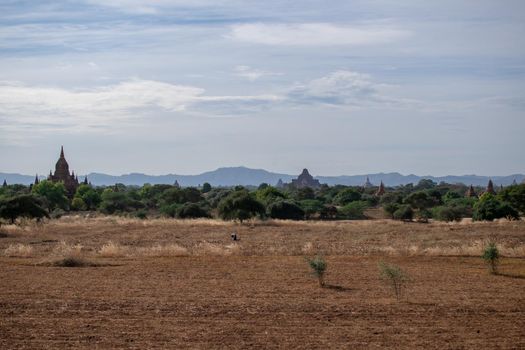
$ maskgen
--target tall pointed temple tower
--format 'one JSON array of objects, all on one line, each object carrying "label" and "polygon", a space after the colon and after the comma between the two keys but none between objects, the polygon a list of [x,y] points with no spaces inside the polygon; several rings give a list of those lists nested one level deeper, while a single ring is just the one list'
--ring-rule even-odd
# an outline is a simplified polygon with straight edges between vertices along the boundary
[{"label": "tall pointed temple tower", "polygon": [[472,184],[471,184],[468,190],[465,195],[467,196],[465,197],[477,197],[477,195]]},{"label": "tall pointed temple tower", "polygon": [[62,146],[59,159],[56,164],[54,174],[49,174],[48,180],[55,182],[63,182],[69,197],[73,197],[79,185],[78,178],[74,176],[74,172],[69,173],[69,166],[65,158],[64,153],[63,146]]},{"label": "tall pointed temple tower", "polygon": [[490,178],[485,192],[485,193],[496,194],[496,193],[494,189],[493,183],[491,179]]},{"label": "tall pointed temple tower", "polygon": [[374,194],[379,197],[385,194],[385,189],[383,181],[382,182],[381,180],[380,185],[376,193]]}]

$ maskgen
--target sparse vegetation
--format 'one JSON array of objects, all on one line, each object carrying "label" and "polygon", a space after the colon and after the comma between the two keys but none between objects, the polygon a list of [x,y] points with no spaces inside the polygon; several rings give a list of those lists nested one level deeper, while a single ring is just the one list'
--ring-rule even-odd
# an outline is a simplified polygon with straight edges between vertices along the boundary
[{"label": "sparse vegetation", "polygon": [[312,258],[307,258],[307,261],[311,269],[314,276],[318,279],[319,284],[320,288],[325,286],[324,276],[327,268],[327,264],[325,260],[322,256],[318,255]]},{"label": "sparse vegetation", "polygon": [[495,274],[498,272],[498,267],[500,256],[500,254],[497,246],[495,242],[489,242],[484,249],[483,252],[482,258],[487,264],[489,268],[490,273]]},{"label": "sparse vegetation", "polygon": [[392,290],[393,290],[397,300],[400,300],[404,289],[409,278],[407,274],[399,267],[395,265],[386,263],[382,261],[378,264],[381,278],[384,282],[391,286]]}]

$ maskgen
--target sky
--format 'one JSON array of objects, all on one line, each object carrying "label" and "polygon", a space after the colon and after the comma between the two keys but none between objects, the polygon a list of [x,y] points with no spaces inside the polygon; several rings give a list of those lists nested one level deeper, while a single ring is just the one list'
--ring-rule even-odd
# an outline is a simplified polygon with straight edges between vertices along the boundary
[{"label": "sky", "polygon": [[61,0],[1,0],[0,5],[0,172],[47,174],[54,166],[62,144],[71,168],[78,174],[101,172],[117,175],[133,172],[152,174],[195,174],[225,166],[242,166],[298,175],[304,167],[315,175],[347,175],[383,172],[439,176],[452,174],[505,175],[525,172],[525,2],[520,0],[445,0],[435,1],[405,0],[258,1],[244,0]]}]

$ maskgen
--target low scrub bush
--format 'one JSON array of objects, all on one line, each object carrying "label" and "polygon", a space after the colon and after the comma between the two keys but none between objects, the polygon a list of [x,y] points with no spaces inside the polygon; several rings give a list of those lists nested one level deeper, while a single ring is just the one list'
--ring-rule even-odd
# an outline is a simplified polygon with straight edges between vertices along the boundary
[{"label": "low scrub bush", "polygon": [[492,242],[489,242],[485,248],[484,248],[482,257],[489,267],[489,269],[490,273],[495,274],[497,273],[497,269],[499,262],[500,255],[496,243]]},{"label": "low scrub bush", "polygon": [[19,243],[17,244],[12,244],[7,247],[4,252],[4,255],[10,257],[28,257],[32,256],[33,252],[33,247],[29,245]]},{"label": "low scrub bush", "polygon": [[405,287],[409,279],[407,274],[399,267],[392,264],[388,264],[381,261],[379,265],[380,276],[383,281],[389,285],[390,285],[394,292],[397,300],[401,298],[403,290]]},{"label": "low scrub bush", "polygon": [[325,260],[322,256],[318,255],[311,259],[308,259],[307,257],[307,261],[311,269],[314,276],[317,277],[319,284],[320,288],[325,286],[324,277],[327,267],[327,264]]}]

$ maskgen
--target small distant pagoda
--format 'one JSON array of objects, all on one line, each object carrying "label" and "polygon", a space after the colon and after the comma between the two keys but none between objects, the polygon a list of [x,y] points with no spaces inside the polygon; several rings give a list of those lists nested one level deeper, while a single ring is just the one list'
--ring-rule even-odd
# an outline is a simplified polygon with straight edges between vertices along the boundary
[{"label": "small distant pagoda", "polygon": [[489,193],[495,195],[496,193],[495,189],[494,191],[494,186],[492,181],[493,180],[489,179],[485,193]]},{"label": "small distant pagoda", "polygon": [[4,188],[8,186],[6,180],[7,179],[4,179],[2,187],[4,187]]},{"label": "small distant pagoda", "polygon": [[284,188],[284,184],[281,178],[280,177],[276,185],[276,188],[280,188],[278,189]]},{"label": "small distant pagoda", "polygon": [[68,195],[71,199],[73,197],[79,185],[78,177],[76,177],[73,170],[70,175],[69,171],[69,167],[68,163],[65,159],[63,145],[61,148],[60,156],[56,164],[54,174],[50,173],[47,180],[54,182],[62,182],[64,185]]},{"label": "small distant pagoda", "polygon": [[372,188],[373,186],[373,185],[370,181],[368,176],[367,175],[365,183],[363,184],[363,188],[365,189]]},{"label": "small distant pagoda", "polygon": [[298,177],[297,179],[293,179],[291,185],[294,187],[299,188],[303,188],[307,187],[315,189],[319,188],[321,185],[319,181],[315,179],[311,176],[306,168],[305,167],[302,172]]},{"label": "small distant pagoda", "polygon": [[383,181],[382,182],[381,180],[380,185],[378,189],[375,194],[375,195],[379,197],[385,194],[385,189]]},{"label": "small distant pagoda", "polygon": [[176,179],[173,185],[175,188],[181,188],[181,187],[177,180]]},{"label": "small distant pagoda", "polygon": [[477,197],[477,195],[472,184],[471,184],[465,195],[467,196],[465,197],[473,197],[471,198]]}]

